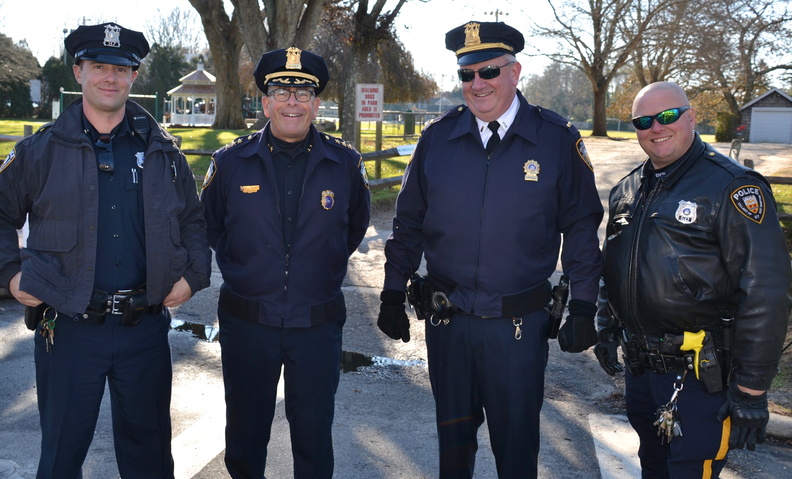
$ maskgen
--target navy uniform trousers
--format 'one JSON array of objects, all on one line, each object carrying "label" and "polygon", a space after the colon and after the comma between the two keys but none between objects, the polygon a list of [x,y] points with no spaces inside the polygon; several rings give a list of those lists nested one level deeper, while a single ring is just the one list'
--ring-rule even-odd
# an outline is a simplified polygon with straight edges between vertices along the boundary
[{"label": "navy uniform trousers", "polygon": [[517,341],[512,318],[484,318],[462,314],[455,314],[447,325],[432,326],[427,320],[426,327],[426,339],[430,379],[435,402],[440,455],[439,477],[443,479],[472,478],[478,446],[477,431],[486,417],[491,443],[499,478],[529,479],[537,477],[540,415],[544,393],[544,377],[548,355],[548,342],[547,338],[548,314],[543,308],[522,317],[522,337]]},{"label": "navy uniform trousers", "polygon": [[168,335],[170,326],[167,311],[157,316],[145,315],[139,324],[127,327],[119,325],[120,315],[106,315],[104,324],[93,324],[62,315],[56,318],[54,344],[49,354],[46,350],[44,339],[37,331],[35,338],[35,357],[38,403],[42,433],[42,444],[37,479],[78,479],[82,477],[81,468],[93,438],[106,383],[109,384],[114,447],[120,476],[126,479],[173,479],[170,411],[172,367]]},{"label": "navy uniform trousers", "polygon": [[295,478],[328,479],[332,477],[334,465],[332,435],[336,391],[339,384],[343,320],[307,328],[280,328],[247,321],[231,314],[219,306],[218,311],[220,330],[219,334],[226,401],[226,444],[225,461],[227,469],[233,479],[260,479],[264,477],[268,446],[275,409],[278,383],[283,368],[286,417],[289,423]]},{"label": "navy uniform trousers", "polygon": [[726,463],[730,428],[730,420],[718,421],[716,417],[719,410],[726,400],[726,391],[712,394],[707,392],[702,382],[697,379],[691,370],[684,379],[683,388],[678,395],[677,406],[682,435],[672,439],[670,443],[662,441],[654,424],[657,410],[671,399],[678,373],[658,374],[648,371],[637,377],[628,372],[625,375],[626,389],[626,407],[628,419],[640,438],[639,454],[643,479],[661,479],[665,478],[686,479],[717,478]]}]

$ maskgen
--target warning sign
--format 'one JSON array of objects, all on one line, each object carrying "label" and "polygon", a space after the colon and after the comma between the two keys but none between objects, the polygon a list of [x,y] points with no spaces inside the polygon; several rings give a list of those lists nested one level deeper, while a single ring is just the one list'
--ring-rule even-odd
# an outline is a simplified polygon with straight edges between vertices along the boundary
[{"label": "warning sign", "polygon": [[383,84],[356,84],[356,117],[357,121],[383,121],[383,109],[384,89]]}]

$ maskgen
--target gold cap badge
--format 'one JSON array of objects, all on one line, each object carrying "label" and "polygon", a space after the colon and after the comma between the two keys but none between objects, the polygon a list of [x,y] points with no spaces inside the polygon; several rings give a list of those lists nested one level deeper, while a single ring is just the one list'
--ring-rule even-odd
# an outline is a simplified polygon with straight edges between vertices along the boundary
[{"label": "gold cap badge", "polygon": [[287,58],[285,68],[288,69],[294,69],[298,70],[302,69],[301,60],[301,50],[296,47],[291,47],[286,50],[286,56]]},{"label": "gold cap badge", "polygon": [[479,34],[480,28],[480,23],[471,22],[465,25],[465,45],[466,47],[480,44],[481,42]]}]

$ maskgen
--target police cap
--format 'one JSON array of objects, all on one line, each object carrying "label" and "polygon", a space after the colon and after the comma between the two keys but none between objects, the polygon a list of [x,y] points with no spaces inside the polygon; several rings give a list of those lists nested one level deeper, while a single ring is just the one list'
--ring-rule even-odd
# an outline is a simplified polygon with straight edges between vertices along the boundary
[{"label": "police cap", "polygon": [[313,53],[301,50],[295,46],[287,49],[274,50],[263,54],[256,67],[254,75],[257,86],[262,92],[267,93],[267,87],[271,85],[291,87],[314,87],[316,96],[326,87],[329,78],[329,74],[327,66],[323,58]]},{"label": "police cap", "polygon": [[100,25],[80,26],[65,39],[65,48],[75,59],[75,63],[82,59],[108,64],[130,66],[137,70],[141,61],[148,53],[150,49],[149,44],[142,33],[124,28],[114,23],[105,23]]},{"label": "police cap", "polygon": [[516,54],[524,49],[524,37],[518,30],[502,22],[472,22],[472,21],[446,32],[446,48],[456,53],[458,65],[467,65],[481,62],[507,54]]}]

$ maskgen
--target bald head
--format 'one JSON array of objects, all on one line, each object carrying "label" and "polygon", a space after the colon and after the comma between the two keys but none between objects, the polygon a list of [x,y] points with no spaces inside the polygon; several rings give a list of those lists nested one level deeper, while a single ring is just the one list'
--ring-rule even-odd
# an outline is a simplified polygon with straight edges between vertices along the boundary
[{"label": "bald head", "polygon": [[[651,125],[647,130],[636,130],[637,138],[643,150],[647,153],[655,168],[662,168],[679,159],[691,146],[695,137],[695,111],[691,108],[682,112],[676,120],[666,124],[661,124],[657,119],[658,114],[667,110],[678,109],[691,106],[684,91],[679,85],[669,82],[657,82],[644,87],[638,94],[633,102],[632,113],[634,118],[644,116],[652,118]],[[668,121],[667,117],[664,122]]]},{"label": "bald head", "polygon": [[681,87],[675,83],[669,82],[655,82],[643,88],[637,95],[634,100],[632,110],[634,116],[640,116],[647,113],[636,113],[636,106],[641,102],[644,97],[661,95],[665,98],[671,101],[676,101],[675,106],[689,106],[689,101],[687,95]]}]

